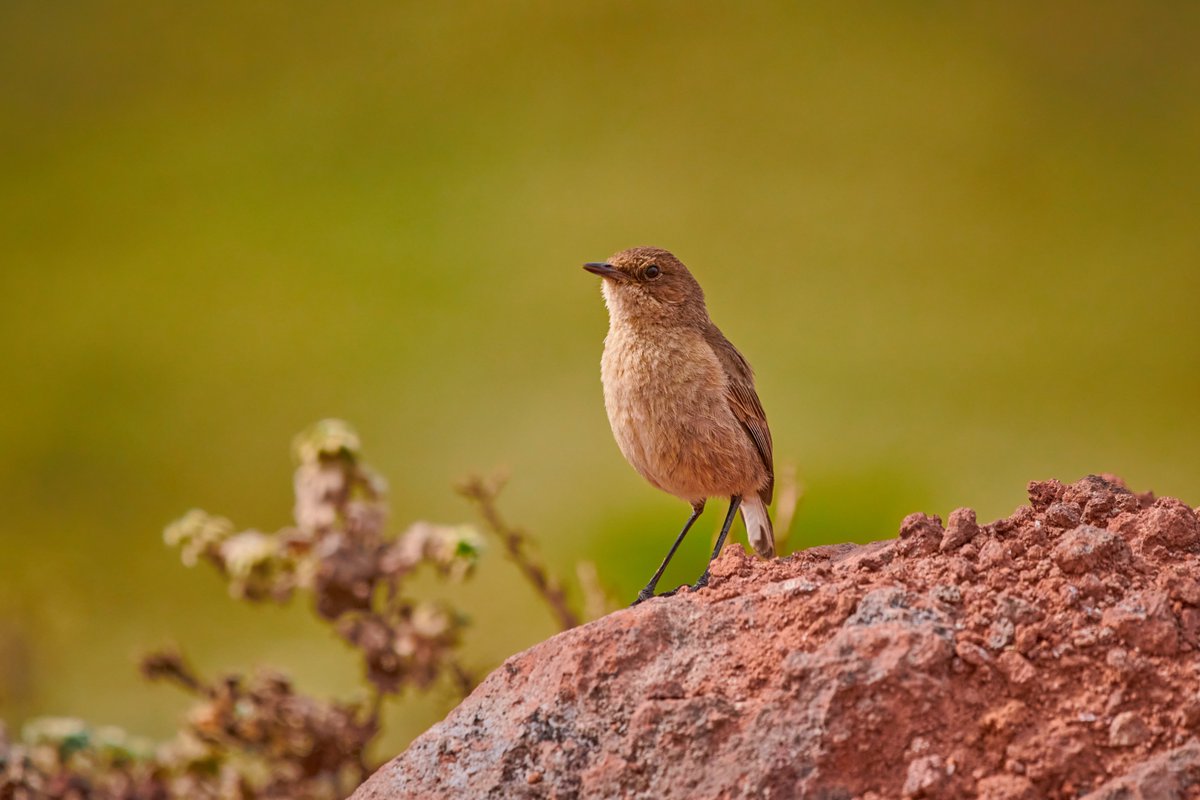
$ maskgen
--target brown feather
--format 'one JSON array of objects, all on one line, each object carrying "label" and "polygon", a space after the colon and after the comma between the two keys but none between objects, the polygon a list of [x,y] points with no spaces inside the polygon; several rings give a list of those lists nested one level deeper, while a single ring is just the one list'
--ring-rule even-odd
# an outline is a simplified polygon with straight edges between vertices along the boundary
[{"label": "brown feather", "polygon": [[727,377],[726,398],[730,408],[753,442],[761,458],[769,479],[758,495],[767,505],[772,501],[774,484],[773,469],[773,444],[765,413],[755,389],[752,369],[734,345],[727,340],[715,324],[709,323],[704,330],[704,337],[716,355]]}]

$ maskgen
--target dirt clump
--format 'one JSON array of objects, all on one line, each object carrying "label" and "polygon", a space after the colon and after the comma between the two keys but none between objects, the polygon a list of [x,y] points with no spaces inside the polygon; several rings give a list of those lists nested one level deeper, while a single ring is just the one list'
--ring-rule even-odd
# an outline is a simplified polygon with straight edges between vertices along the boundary
[{"label": "dirt clump", "polygon": [[1071,485],[1049,480],[1028,485],[1029,503],[1006,518],[981,526],[968,508],[953,512],[946,526],[935,516],[909,515],[895,540],[814,548],[774,562],[756,560],[730,546],[717,562],[709,589],[656,599],[557,636],[509,659],[452,713],[379,771],[354,795],[360,800],[419,797],[563,798],[919,798],[1056,799],[1183,798],[1200,794],[1200,516],[1182,501],[1133,493],[1112,476],[1090,476]]}]

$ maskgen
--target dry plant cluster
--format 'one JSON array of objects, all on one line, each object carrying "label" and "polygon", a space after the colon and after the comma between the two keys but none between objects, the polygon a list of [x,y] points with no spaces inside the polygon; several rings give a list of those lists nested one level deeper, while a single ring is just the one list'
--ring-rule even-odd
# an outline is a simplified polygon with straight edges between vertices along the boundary
[{"label": "dry plant cluster", "polygon": [[[409,595],[406,579],[426,567],[448,582],[464,581],[474,572],[488,534],[497,540],[564,629],[578,624],[580,616],[570,605],[562,585],[537,560],[527,534],[505,522],[496,504],[501,482],[472,479],[459,489],[480,511],[484,527],[416,522],[396,537],[387,536],[386,485],[361,459],[359,436],[343,421],[324,420],[295,439],[294,524],[272,533],[238,529],[228,519],[193,510],[165,530],[166,543],[179,549],[185,565],[207,562],[226,580],[232,596],[252,602],[286,602],[298,593],[311,595],[313,612],[361,656],[370,700],[356,703],[327,703],[300,693],[283,674],[268,670],[208,680],[196,674],[179,652],[169,650],[146,655],[141,668],[147,680],[166,680],[197,698],[175,738],[156,744],[72,718],[32,720],[14,741],[0,724],[0,800],[66,799],[77,800],[170,800],[177,798],[228,800],[313,800],[344,797],[372,771],[364,753],[380,730],[382,704],[407,688],[426,690],[445,680],[465,695],[474,681],[457,657],[466,619],[455,607]],[[588,615],[599,615],[612,608],[590,564],[578,569]]]}]

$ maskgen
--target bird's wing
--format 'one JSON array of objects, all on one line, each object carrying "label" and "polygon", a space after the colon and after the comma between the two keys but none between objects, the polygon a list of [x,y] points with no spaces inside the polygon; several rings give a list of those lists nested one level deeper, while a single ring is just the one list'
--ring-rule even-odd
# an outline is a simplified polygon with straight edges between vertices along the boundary
[{"label": "bird's wing", "polygon": [[753,442],[768,473],[768,482],[760,492],[760,496],[764,502],[769,504],[773,496],[774,479],[773,472],[773,444],[765,413],[754,387],[753,373],[748,363],[736,348],[729,342],[714,324],[705,331],[705,338],[717,357],[727,377],[727,387],[726,398],[730,408]]}]

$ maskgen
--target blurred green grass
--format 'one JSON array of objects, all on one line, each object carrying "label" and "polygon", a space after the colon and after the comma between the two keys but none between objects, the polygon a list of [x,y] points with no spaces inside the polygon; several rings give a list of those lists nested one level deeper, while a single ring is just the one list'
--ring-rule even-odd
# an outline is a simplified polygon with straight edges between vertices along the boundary
[{"label": "blurred green grass", "polygon": [[[597,368],[606,321],[596,284],[577,265],[638,243],[673,248],[704,282],[714,318],[755,364],[780,459],[795,461],[806,489],[791,546],[893,535],[904,513],[972,505],[988,520],[1020,504],[1027,479],[1113,470],[1135,485],[1199,502],[1200,244],[1195,222],[1200,200],[1200,7],[1193,4],[758,4],[737,10],[720,3],[325,4],[84,2],[60,6],[16,0],[0,5],[0,161],[0,354],[7,377],[1,399],[0,713],[12,723],[42,713],[76,714],[159,736],[171,730],[182,700],[135,677],[134,655],[169,638],[179,641],[207,671],[280,663],[317,693],[347,695],[356,687],[355,663],[299,609],[246,609],[225,598],[214,576],[184,570],[158,538],[162,525],[194,505],[267,529],[289,517],[289,437],[320,416],[343,416],[362,430],[369,460],[391,480],[397,526],[419,517],[456,521],[471,513],[449,488],[464,473],[504,466],[514,476],[504,510],[533,531],[560,572],[586,557],[624,598],[644,583],[687,511],[643,484],[621,459],[606,428]],[[551,622],[496,553],[457,600],[476,620],[467,659],[485,666],[550,634]],[[437,696],[395,712],[393,747],[445,712]],[[706,549],[696,537],[666,577],[680,583],[699,571]]]}]

